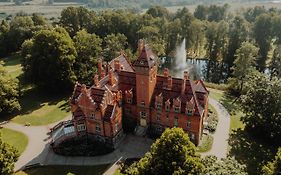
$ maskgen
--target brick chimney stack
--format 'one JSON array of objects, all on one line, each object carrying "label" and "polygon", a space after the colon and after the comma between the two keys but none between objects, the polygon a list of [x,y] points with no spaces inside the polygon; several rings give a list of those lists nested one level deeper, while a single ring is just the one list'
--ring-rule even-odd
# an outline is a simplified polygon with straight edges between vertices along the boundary
[{"label": "brick chimney stack", "polygon": [[115,59],[114,62],[114,69],[119,72],[121,69],[120,61],[117,59]]},{"label": "brick chimney stack", "polygon": [[101,78],[105,77],[106,73],[104,68],[102,66],[100,76]]},{"label": "brick chimney stack", "polygon": [[100,76],[96,75],[94,77],[94,85],[97,87],[99,87],[99,77]]},{"label": "brick chimney stack", "polygon": [[98,60],[98,73],[101,78],[102,76],[102,71],[103,67],[102,64],[102,60],[100,57]]},{"label": "brick chimney stack", "polygon": [[172,77],[170,76],[168,76],[167,81],[167,87],[168,89],[172,89]]},{"label": "brick chimney stack", "polygon": [[188,71],[184,71],[184,80],[189,80],[189,75]]},{"label": "brick chimney stack", "polygon": [[108,75],[109,79],[109,83],[112,87],[115,83],[115,79],[113,74],[114,74],[112,69],[110,71],[109,69]]},{"label": "brick chimney stack", "polygon": [[169,75],[169,69],[167,68],[166,67],[163,71],[163,75],[166,77],[170,76]]}]

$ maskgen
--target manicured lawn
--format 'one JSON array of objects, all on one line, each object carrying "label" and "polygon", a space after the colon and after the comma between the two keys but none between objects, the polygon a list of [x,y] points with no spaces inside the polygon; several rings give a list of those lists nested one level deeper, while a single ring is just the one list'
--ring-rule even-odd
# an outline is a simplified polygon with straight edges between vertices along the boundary
[{"label": "manicured lawn", "polygon": [[18,150],[20,154],[24,151],[28,143],[28,137],[24,134],[20,132],[4,128],[3,127],[0,131],[3,141],[13,146]]},{"label": "manicured lawn", "polygon": [[205,152],[209,151],[212,147],[213,141],[213,137],[211,135],[203,134],[203,137],[201,143],[197,148],[197,151],[200,152]]},{"label": "manicured lawn", "polygon": [[[35,86],[25,83],[21,78],[20,83],[20,87],[21,93],[20,102],[22,109],[18,114],[16,114],[2,118],[3,119],[10,119],[14,122],[22,124],[39,125],[43,125],[55,122],[60,120],[64,118],[70,114],[68,104],[68,99],[65,97],[69,97],[69,95],[62,94],[56,95],[58,94],[49,95],[38,91]],[[20,52],[13,54],[10,56],[3,59],[5,68],[11,76],[15,77],[19,77],[23,73],[20,59],[21,59]]]},{"label": "manicured lawn", "polygon": [[244,125],[241,120],[240,120],[243,115],[243,111],[242,113],[240,106],[236,103],[238,102],[233,103],[234,99],[233,98],[226,95],[225,95],[224,91],[222,91],[214,89],[209,89],[210,91],[210,97],[215,99],[221,103],[222,103],[225,108],[227,109],[231,116],[230,131],[235,130],[239,128],[244,128]]},{"label": "manicured lawn", "polygon": [[18,172],[14,175],[67,175],[68,173],[72,173],[76,175],[102,175],[109,167],[109,165],[99,165],[97,166],[45,166],[33,168],[26,170]]},{"label": "manicured lawn", "polygon": [[18,52],[19,53],[15,53],[10,56],[3,59],[0,59],[4,61],[4,64],[5,68],[12,77],[17,77],[23,73],[20,59],[21,59],[20,53]]}]

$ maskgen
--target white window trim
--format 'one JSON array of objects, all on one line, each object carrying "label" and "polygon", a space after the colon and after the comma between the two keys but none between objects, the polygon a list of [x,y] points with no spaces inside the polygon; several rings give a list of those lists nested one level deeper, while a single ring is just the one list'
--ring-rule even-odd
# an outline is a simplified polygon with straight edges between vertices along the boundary
[{"label": "white window trim", "polygon": [[101,131],[100,123],[99,125],[98,122],[95,126],[95,128],[96,132],[100,133]]},{"label": "white window trim", "polygon": [[85,131],[86,130],[86,126],[85,123],[82,123],[77,125],[77,130],[80,131]]}]

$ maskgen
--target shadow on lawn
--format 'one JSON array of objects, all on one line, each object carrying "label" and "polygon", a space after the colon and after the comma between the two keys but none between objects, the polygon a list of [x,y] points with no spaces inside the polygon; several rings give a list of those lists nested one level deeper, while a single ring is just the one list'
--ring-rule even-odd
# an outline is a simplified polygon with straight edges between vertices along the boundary
[{"label": "shadow on lawn", "polygon": [[247,171],[250,175],[253,174],[259,174],[260,171],[263,164],[272,159],[273,159],[275,154],[277,150],[277,148],[273,146],[268,144],[266,141],[257,139],[253,136],[251,135],[245,130],[237,129],[239,130],[232,131],[232,132],[229,139],[229,145],[231,145],[231,147],[229,153],[230,156],[235,156],[236,160],[243,164],[247,165]]}]

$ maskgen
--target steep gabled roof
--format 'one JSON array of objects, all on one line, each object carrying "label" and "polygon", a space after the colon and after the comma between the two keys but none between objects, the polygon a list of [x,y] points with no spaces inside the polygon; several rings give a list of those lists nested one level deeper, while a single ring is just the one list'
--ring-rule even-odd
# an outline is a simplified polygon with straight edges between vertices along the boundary
[{"label": "steep gabled roof", "polygon": [[153,67],[156,63],[156,56],[152,51],[147,45],[144,45],[144,46],[141,52],[139,57],[138,58],[133,64],[134,67],[145,67],[149,68]]}]

